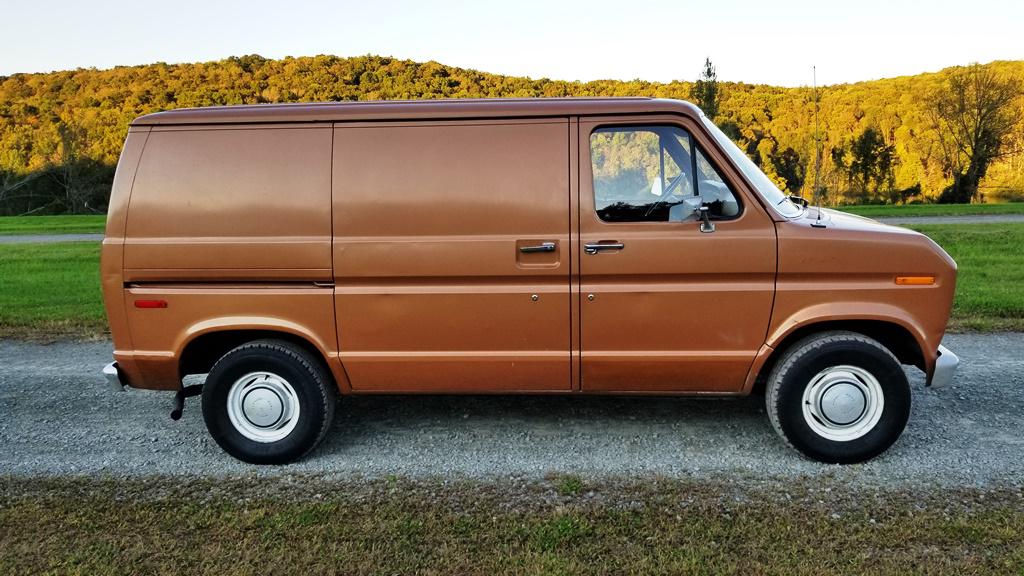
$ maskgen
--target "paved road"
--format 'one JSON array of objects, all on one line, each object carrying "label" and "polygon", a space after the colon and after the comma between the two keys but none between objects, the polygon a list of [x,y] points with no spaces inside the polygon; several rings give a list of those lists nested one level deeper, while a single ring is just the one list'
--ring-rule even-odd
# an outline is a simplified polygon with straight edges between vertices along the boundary
[{"label": "paved road", "polygon": [[942,390],[924,389],[920,373],[912,369],[915,394],[912,418],[903,438],[886,454],[869,464],[843,467],[816,464],[787,449],[768,424],[760,399],[722,400],[643,398],[519,397],[387,397],[346,399],[341,403],[336,424],[324,444],[305,461],[286,467],[259,467],[242,464],[223,454],[205,432],[198,399],[189,401],[182,421],[169,420],[170,394],[144,391],[110,392],[98,371],[111,355],[109,343],[66,343],[41,346],[0,340],[0,474],[37,475],[102,474],[137,477],[158,474],[193,476],[278,475],[307,472],[342,478],[396,474],[417,477],[455,477],[538,476],[550,472],[578,473],[587,478],[644,475],[735,478],[752,482],[803,477],[825,477],[878,486],[926,485],[959,486],[1023,484],[1024,472],[1024,334],[950,335],[945,343],[964,359],[956,385]]},{"label": "paved road", "polygon": [[950,216],[929,216],[907,217],[891,217],[875,218],[881,222],[895,225],[918,224],[976,224],[999,223],[1024,222],[1024,214],[1007,214],[1003,215],[972,215]]},{"label": "paved road", "polygon": [[45,243],[72,242],[100,242],[104,239],[104,234],[41,234],[39,235],[0,235],[0,244],[22,244]]}]

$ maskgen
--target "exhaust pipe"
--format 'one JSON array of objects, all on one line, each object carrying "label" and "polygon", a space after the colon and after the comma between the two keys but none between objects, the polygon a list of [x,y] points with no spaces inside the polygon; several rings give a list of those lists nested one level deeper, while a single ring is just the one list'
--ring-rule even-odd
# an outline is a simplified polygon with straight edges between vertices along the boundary
[{"label": "exhaust pipe", "polygon": [[171,419],[175,421],[180,420],[183,413],[185,398],[201,395],[203,387],[202,385],[191,385],[189,386],[185,386],[176,392],[173,400],[172,409],[170,415]]}]

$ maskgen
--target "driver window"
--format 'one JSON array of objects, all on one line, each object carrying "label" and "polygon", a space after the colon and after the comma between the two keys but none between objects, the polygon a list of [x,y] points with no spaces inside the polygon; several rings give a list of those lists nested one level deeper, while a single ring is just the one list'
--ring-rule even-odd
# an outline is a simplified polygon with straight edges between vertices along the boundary
[{"label": "driver window", "polygon": [[728,217],[738,215],[738,206],[732,191],[698,149],[695,157],[690,134],[677,126],[615,126],[596,129],[591,135],[590,143],[595,204],[598,216],[605,222],[663,222],[695,219],[694,210],[704,203],[709,204],[711,216]]}]

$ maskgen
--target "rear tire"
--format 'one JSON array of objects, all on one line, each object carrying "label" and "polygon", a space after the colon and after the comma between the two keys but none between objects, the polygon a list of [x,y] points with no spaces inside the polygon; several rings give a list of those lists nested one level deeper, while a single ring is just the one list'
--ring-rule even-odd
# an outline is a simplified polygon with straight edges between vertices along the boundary
[{"label": "rear tire", "polygon": [[876,340],[854,332],[835,331],[816,334],[800,340],[786,351],[770,374],[766,391],[766,410],[773,427],[788,444],[810,458],[823,462],[845,464],[867,461],[885,451],[899,438],[909,419],[912,396],[906,376],[897,358]]},{"label": "rear tire", "polygon": [[202,411],[208,431],[221,448],[236,458],[253,464],[282,464],[298,460],[314,449],[324,437],[333,420],[337,393],[325,368],[319,359],[304,349],[288,342],[276,340],[260,340],[244,344],[228,352],[213,366],[204,385],[202,396]]}]

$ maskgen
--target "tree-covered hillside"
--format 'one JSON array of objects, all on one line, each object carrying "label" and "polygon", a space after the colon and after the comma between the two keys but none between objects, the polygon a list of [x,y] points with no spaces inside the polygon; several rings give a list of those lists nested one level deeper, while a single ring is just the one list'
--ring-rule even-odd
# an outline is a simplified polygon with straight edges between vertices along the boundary
[{"label": "tree-covered hillside", "polygon": [[[105,70],[84,69],[41,74],[18,74],[0,79],[0,214],[104,211],[112,173],[130,120],[144,113],[182,107],[278,102],[388,99],[640,95],[690,99],[693,82],[599,81],[584,83],[512,77],[450,67],[433,62],[423,63],[372,56],[346,58],[323,56],[269,60],[256,55],[205,63],[171,65],[162,63]],[[956,68],[936,73],[819,88],[820,185],[828,203],[932,201],[954,180],[948,161],[944,160],[940,127],[929,106]],[[792,192],[811,195],[816,155],[813,95],[811,88],[786,88],[723,82],[719,86],[717,120],[772,178]],[[1016,98],[1012,105],[1016,123],[982,179],[979,200],[1021,199],[1024,194],[1024,152],[1024,133],[1024,99]],[[1001,78],[1024,79],[1024,61],[987,63],[983,68]],[[696,79],[697,71],[679,71],[679,76]]]}]

